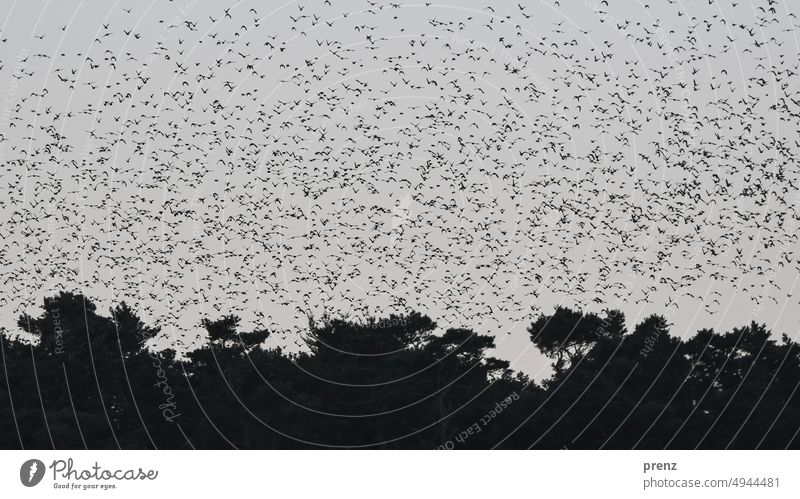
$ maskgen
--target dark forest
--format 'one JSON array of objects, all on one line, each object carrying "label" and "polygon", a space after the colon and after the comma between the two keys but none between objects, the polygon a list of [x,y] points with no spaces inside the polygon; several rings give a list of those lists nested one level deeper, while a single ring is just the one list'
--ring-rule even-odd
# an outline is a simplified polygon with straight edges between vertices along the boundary
[{"label": "dark forest", "polygon": [[145,324],[124,302],[102,315],[88,297],[63,292],[46,300],[40,317],[21,316],[18,324],[34,341],[7,333],[2,339],[3,368],[0,372],[0,447],[8,449],[212,449],[371,448],[418,449],[767,449],[798,448],[800,360],[798,345],[786,337],[778,339],[765,326],[753,323],[725,332],[702,330],[686,341],[670,334],[668,321],[654,314],[628,331],[624,314],[611,310],[598,315],[559,307],[553,314],[530,318],[530,341],[553,363],[549,377],[537,382],[509,369],[509,362],[490,356],[494,338],[466,328],[444,329],[427,316],[416,312],[359,322],[328,318],[309,322],[304,351],[295,354],[264,346],[269,330],[242,331],[235,315],[202,321],[208,338],[202,347],[178,357],[174,350],[154,350],[151,344],[160,331]]}]

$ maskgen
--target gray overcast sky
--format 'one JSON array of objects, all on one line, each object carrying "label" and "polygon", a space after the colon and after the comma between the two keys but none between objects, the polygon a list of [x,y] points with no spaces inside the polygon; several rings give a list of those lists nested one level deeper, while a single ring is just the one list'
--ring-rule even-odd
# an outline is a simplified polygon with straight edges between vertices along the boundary
[{"label": "gray overcast sky", "polygon": [[[77,2],[9,1],[2,5],[0,153],[2,198],[2,323],[10,328],[21,309],[33,312],[58,282],[102,300],[127,299],[164,328],[164,343],[196,334],[199,317],[236,312],[248,323],[290,331],[304,326],[307,314],[385,314],[411,307],[428,314],[443,327],[465,325],[498,336],[498,354],[533,375],[543,367],[524,330],[534,315],[560,304],[592,310],[620,308],[631,325],[651,313],[667,313],[675,334],[689,335],[701,327],[727,328],[757,319],[793,337],[798,325],[797,277],[798,23],[790,3],[760,1],[590,2],[285,2],[111,2],[94,0]],[[295,336],[273,339],[292,347]]]}]

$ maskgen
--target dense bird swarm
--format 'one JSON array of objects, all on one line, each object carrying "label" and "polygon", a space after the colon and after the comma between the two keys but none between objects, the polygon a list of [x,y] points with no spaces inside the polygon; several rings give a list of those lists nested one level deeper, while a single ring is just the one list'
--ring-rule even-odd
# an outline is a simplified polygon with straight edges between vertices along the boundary
[{"label": "dense bird swarm", "polygon": [[235,312],[257,327],[301,331],[308,315],[343,313],[356,317],[424,309],[448,325],[476,325],[495,334],[531,319],[531,309],[549,303],[597,311],[606,303],[641,316],[638,310],[694,306],[719,315],[736,308],[728,298],[743,295],[755,306],[796,307],[799,152],[798,19],[787,3],[767,2],[654,2],[631,11],[627,3],[457,5],[308,1],[273,9],[245,2],[211,6],[190,2],[153,11],[137,4],[104,6],[103,16],[49,12],[27,33],[4,28],[2,76],[8,82],[1,132],[0,213],[2,304],[10,317],[29,309],[55,288],[129,300],[154,324],[168,327],[171,346],[196,344],[196,317]]}]

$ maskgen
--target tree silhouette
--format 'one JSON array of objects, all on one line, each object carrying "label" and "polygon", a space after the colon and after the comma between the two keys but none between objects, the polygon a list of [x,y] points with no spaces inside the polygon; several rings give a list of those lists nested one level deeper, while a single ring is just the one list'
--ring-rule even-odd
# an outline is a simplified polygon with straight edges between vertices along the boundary
[{"label": "tree silhouette", "polygon": [[266,330],[241,331],[241,320],[233,315],[200,320],[208,335],[203,346],[179,356],[173,349],[157,350],[159,330],[146,325],[125,302],[100,315],[92,301],[79,294],[63,293],[45,299],[40,317],[20,316],[18,324],[23,333],[0,335],[3,368],[0,372],[0,448],[178,448],[318,448],[322,447],[441,448],[645,448],[795,448],[800,416],[797,388],[800,381],[799,345],[785,336],[778,341],[764,326],[755,323],[723,333],[703,329],[687,341],[670,335],[668,321],[654,314],[627,332],[624,315],[616,310],[597,314],[562,308],[533,319],[528,330],[534,345],[552,361],[552,374],[538,383],[509,369],[508,362],[490,356],[495,340],[465,327],[440,330],[431,318],[416,312],[357,322],[326,317],[309,323],[305,350],[297,354],[263,346],[271,333]]}]

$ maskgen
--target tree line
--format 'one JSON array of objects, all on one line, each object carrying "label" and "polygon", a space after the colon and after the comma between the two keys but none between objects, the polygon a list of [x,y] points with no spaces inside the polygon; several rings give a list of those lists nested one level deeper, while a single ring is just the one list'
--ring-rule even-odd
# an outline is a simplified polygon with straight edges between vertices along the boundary
[{"label": "tree line", "polygon": [[655,314],[627,331],[624,314],[614,310],[596,314],[561,308],[533,319],[528,329],[532,343],[552,361],[552,375],[538,382],[509,369],[509,362],[490,356],[495,339],[463,327],[440,331],[432,319],[417,312],[357,322],[330,318],[310,322],[305,337],[307,348],[298,354],[264,346],[270,330],[243,331],[238,317],[231,315],[201,322],[208,335],[204,345],[179,357],[173,349],[155,350],[151,344],[160,331],[144,323],[133,309],[123,302],[103,316],[92,301],[82,295],[63,292],[45,299],[40,317],[20,316],[18,324],[33,340],[5,332],[0,339],[3,366],[0,372],[0,447],[10,449],[191,449],[252,448],[529,449],[796,448],[800,417],[800,357],[796,342],[784,336],[778,341],[764,325],[754,323],[722,333],[704,329],[685,340],[671,335],[666,319]]}]

